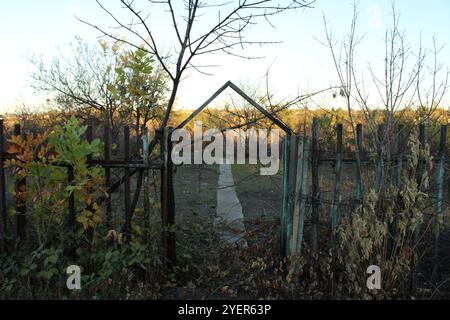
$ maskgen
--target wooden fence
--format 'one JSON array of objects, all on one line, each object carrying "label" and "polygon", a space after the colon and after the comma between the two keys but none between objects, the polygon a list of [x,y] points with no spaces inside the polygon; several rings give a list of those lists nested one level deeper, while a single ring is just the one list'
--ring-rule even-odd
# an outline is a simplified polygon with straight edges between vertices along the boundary
[{"label": "wooden fence", "polygon": [[[110,131],[106,125],[103,130],[103,157],[98,160],[89,155],[87,161],[88,166],[99,166],[104,169],[105,187],[107,191],[107,196],[100,197],[95,201],[99,205],[104,206],[104,215],[105,227],[108,231],[112,226],[112,210],[111,195],[123,185],[124,223],[122,230],[124,237],[127,242],[131,241],[132,235],[132,224],[133,214],[141,194],[141,186],[137,187],[132,198],[131,177],[139,172],[144,181],[142,188],[143,192],[143,205],[146,228],[148,229],[150,210],[148,181],[148,173],[152,170],[158,170],[161,175],[161,202],[162,238],[163,257],[167,267],[171,268],[175,262],[175,237],[169,226],[175,224],[175,207],[173,189],[173,169],[170,155],[172,144],[169,138],[171,129],[167,128],[160,132],[156,132],[157,140],[161,148],[161,156],[156,159],[150,159],[149,138],[146,130],[144,127],[142,140],[143,156],[137,154],[131,155],[130,148],[130,129],[128,125],[123,128],[123,156],[112,158],[111,153],[112,147]],[[15,157],[7,152],[6,134],[3,122],[0,118],[0,250],[4,251],[6,246],[5,235],[9,234],[20,243],[27,238],[27,203],[21,197],[15,196],[11,199],[7,199],[7,189],[8,181],[4,164],[6,160]],[[67,227],[72,231],[76,226],[76,220],[77,212],[75,204],[75,196],[72,191],[68,200],[68,212]],[[17,195],[25,191],[27,187],[26,178],[16,181],[13,194]],[[69,184],[75,179],[74,168],[64,163],[55,163],[54,165],[67,168],[67,180]],[[123,176],[115,182],[112,178],[112,169],[123,170]],[[12,200],[15,209],[12,219],[8,216],[8,200]],[[92,126],[88,126],[85,139],[90,142],[94,139]],[[20,125],[15,125],[13,135],[18,136],[23,135]],[[139,150],[139,146],[136,146],[135,150]],[[138,144],[138,140],[133,140]]]},{"label": "wooden fence", "polygon": [[[331,230],[335,230],[341,213],[342,199],[342,163],[352,162],[359,166],[363,163],[374,161],[363,148],[363,126],[359,123],[355,128],[355,152],[352,157],[344,158],[343,145],[343,124],[338,124],[336,130],[336,144],[333,158],[325,157],[320,145],[319,120],[315,118],[312,125],[311,136],[302,136],[286,133],[283,145],[283,167],[281,205],[281,252],[284,257],[301,256],[307,207],[311,205],[311,232],[309,240],[312,250],[317,253],[320,249],[321,216],[326,214],[330,216]],[[111,228],[112,212],[111,194],[115,192],[123,185],[124,223],[122,230],[127,242],[132,238],[132,225],[133,213],[139,198],[141,186],[137,187],[132,198],[131,177],[139,173],[143,178],[143,203],[144,215],[149,215],[150,210],[148,181],[148,172],[155,170],[159,171],[161,176],[161,209],[162,231],[161,237],[164,260],[169,268],[175,264],[175,236],[170,226],[175,224],[175,208],[173,178],[173,166],[171,159],[172,144],[170,140],[171,127],[155,133],[162,152],[158,158],[150,158],[150,153],[155,146],[150,142],[146,129],[142,138],[143,157],[130,152],[130,128],[126,125],[123,129],[123,155],[119,158],[111,156],[112,145],[109,130],[105,126],[102,139],[104,145],[103,156],[97,159],[89,156],[87,161],[90,166],[101,166],[104,170],[107,196],[97,199],[96,203],[103,206],[105,215],[105,228]],[[8,182],[4,162],[12,157],[7,151],[6,135],[2,119],[0,121],[0,250],[5,250],[5,234],[11,234],[19,241],[27,238],[27,204],[19,197],[13,197],[14,209],[13,219],[8,218],[7,189]],[[400,127],[397,137],[399,151],[393,155],[393,159],[385,159],[380,142],[375,153],[375,188],[384,183],[383,168],[386,161],[394,162],[396,170],[395,175],[396,184],[400,186],[402,182],[402,170],[406,156],[405,143],[406,137]],[[435,160],[436,174],[435,185],[436,189],[435,200],[436,214],[441,215],[444,209],[444,197],[447,157],[446,147],[447,126],[443,125],[440,129],[440,141]],[[319,181],[320,175],[320,163],[332,162],[334,166],[334,184],[333,197],[329,213],[323,212],[323,203]],[[361,172],[356,170],[354,180],[354,206],[362,204],[364,193]],[[70,229],[75,227],[77,214],[73,192],[68,202],[68,219],[67,224]],[[17,194],[27,189],[26,179],[16,181],[14,188]],[[426,142],[425,125],[419,125],[419,140],[423,149]],[[69,183],[74,180],[73,168],[63,163],[56,164],[67,168],[67,179]],[[112,178],[112,169],[122,170],[122,177],[114,182]],[[86,135],[88,142],[93,140],[93,128],[89,126]],[[14,127],[14,135],[22,135],[20,124]],[[335,244],[334,232],[332,232],[331,245]],[[383,133],[383,125],[379,126],[378,134]],[[150,219],[145,219],[147,228]]]},{"label": "wooden fence", "polygon": [[[373,188],[378,188],[386,183],[388,177],[384,176],[384,169],[389,161],[393,175],[389,177],[390,181],[401,188],[402,182],[402,174],[407,155],[407,137],[403,126],[399,126],[395,135],[396,149],[389,160],[384,156],[382,139],[378,139],[377,147],[373,155],[363,149],[363,127],[360,123],[355,128],[354,151],[353,156],[344,158],[343,145],[343,124],[338,124],[336,128],[336,144],[334,152],[334,158],[324,156],[326,150],[321,150],[319,143],[319,119],[314,117],[310,136],[286,135],[283,145],[282,157],[283,165],[281,207],[281,250],[283,257],[298,259],[302,253],[302,245],[306,240],[314,253],[319,253],[320,247],[321,215],[329,215],[330,225],[326,227],[331,229],[331,238],[329,242],[332,248],[336,243],[335,230],[342,212],[342,169],[343,163],[354,163],[357,169],[360,165],[373,163],[375,176]],[[439,135],[439,144],[433,157],[435,174],[431,180],[433,185],[435,215],[442,215],[444,211],[444,196],[447,160],[446,142],[447,126],[441,125]],[[319,181],[320,174],[319,163],[334,163],[334,187],[329,212],[324,212]],[[353,209],[362,204],[364,191],[361,170],[355,170],[354,179],[354,191],[350,196],[353,200]],[[426,128],[423,124],[418,127],[418,138],[421,150],[426,147]],[[311,209],[311,225],[309,238],[305,239],[305,221],[307,209]],[[419,158],[417,179],[421,178],[424,168],[424,159]],[[381,137],[385,128],[380,124],[376,136]],[[439,229],[436,235],[436,243],[439,235]]]}]

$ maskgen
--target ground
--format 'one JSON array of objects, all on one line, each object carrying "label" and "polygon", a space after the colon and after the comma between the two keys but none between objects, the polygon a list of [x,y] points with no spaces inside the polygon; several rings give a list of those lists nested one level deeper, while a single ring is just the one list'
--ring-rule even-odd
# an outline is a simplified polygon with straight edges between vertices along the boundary
[{"label": "ground", "polygon": [[[264,268],[264,259],[277,255],[279,226],[277,217],[279,204],[279,192],[275,185],[280,181],[279,177],[261,177],[254,166],[233,166],[233,174],[236,185],[236,191],[243,207],[244,219],[249,248],[224,247],[219,239],[220,231],[213,224],[216,211],[216,201],[218,174],[218,166],[185,166],[178,167],[175,175],[177,223],[179,227],[177,242],[179,256],[189,251],[189,258],[181,256],[180,265],[190,266],[189,259],[195,259],[198,268],[177,276],[179,286],[167,289],[163,294],[163,298],[213,299],[258,298],[254,288],[258,279],[252,279],[251,273],[257,268]],[[260,189],[254,197],[256,188]]]},{"label": "ground", "polygon": [[[233,165],[232,169],[237,195],[242,205],[248,248],[224,247],[220,240],[220,230],[214,226],[214,218],[216,213],[219,166],[186,165],[177,167],[174,175],[176,214],[177,267],[162,284],[156,297],[164,299],[244,299],[277,298],[282,299],[311,298],[310,293],[301,291],[285,281],[286,273],[279,254],[280,244],[280,225],[279,221],[281,190],[281,172],[274,176],[261,176],[257,165]],[[429,253],[424,259],[418,274],[419,294],[426,298],[449,298],[450,284],[448,267],[450,259],[448,248],[450,244],[450,234],[447,230],[442,233],[439,244],[439,266],[436,279],[438,285],[430,286],[430,276],[432,272],[432,258]],[[321,231],[324,235],[330,230],[329,215],[333,195],[334,181],[334,164],[330,162],[320,164],[319,170],[322,205]],[[353,205],[355,168],[353,164],[344,163],[342,170],[343,213],[350,212]],[[115,228],[119,231],[123,221],[123,190],[119,189],[112,197],[115,221]],[[152,213],[152,225],[160,225],[158,208],[160,191],[158,187],[152,188],[151,195],[155,209]],[[310,232],[310,210],[306,212],[305,237],[307,243]],[[161,239],[159,233],[155,232],[153,242],[158,245]],[[131,183],[134,191],[136,181],[134,176]],[[134,219],[140,219],[141,215],[137,211]],[[157,172],[150,178],[158,180]],[[323,241],[322,245],[325,249],[329,242]],[[114,175],[119,176],[121,171],[117,170]],[[141,202],[138,207],[143,207]],[[433,239],[428,240],[433,244]],[[145,292],[142,297],[147,297]]]}]

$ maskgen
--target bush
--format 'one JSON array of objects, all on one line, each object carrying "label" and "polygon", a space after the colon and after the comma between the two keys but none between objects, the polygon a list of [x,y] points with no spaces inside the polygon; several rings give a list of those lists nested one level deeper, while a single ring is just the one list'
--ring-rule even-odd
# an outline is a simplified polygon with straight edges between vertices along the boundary
[{"label": "bush", "polygon": [[[425,213],[430,212],[427,194],[422,191],[429,188],[429,173],[432,168],[432,159],[427,145],[424,149],[419,148],[419,143],[416,137],[412,137],[408,143],[410,151],[403,174],[403,179],[401,187],[392,185],[378,190],[371,188],[365,195],[363,204],[341,219],[336,231],[337,245],[319,256],[314,256],[307,250],[302,259],[301,265],[300,285],[305,292],[310,292],[313,297],[372,299],[402,298],[409,295],[413,272],[419,263],[419,247],[430,228],[424,228],[425,218]],[[366,281],[368,276],[365,270],[372,265],[376,265],[381,268],[382,280],[382,289],[374,291],[367,289]]]}]

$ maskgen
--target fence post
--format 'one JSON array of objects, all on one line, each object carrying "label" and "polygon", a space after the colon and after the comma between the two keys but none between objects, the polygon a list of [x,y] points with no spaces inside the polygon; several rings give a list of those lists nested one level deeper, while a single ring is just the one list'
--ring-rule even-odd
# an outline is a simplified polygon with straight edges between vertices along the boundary
[{"label": "fence post", "polygon": [[[89,144],[92,143],[93,139],[93,129],[92,125],[88,124],[86,134],[86,140]],[[87,236],[90,241],[92,241],[93,237],[93,231],[92,229],[88,229],[86,233]],[[93,156],[91,153],[87,155],[86,160],[88,165],[90,165],[92,164]],[[91,204],[87,206],[88,211],[92,212],[94,211],[93,208],[92,204]]]},{"label": "fence post", "polygon": [[289,165],[288,188],[288,199],[287,230],[287,238],[286,242],[287,246],[286,251],[287,249],[286,255],[290,256],[292,252],[292,246],[293,224],[293,215],[295,196],[295,190],[297,167],[297,154],[298,146],[297,142],[299,137],[295,135],[291,135],[290,138]]},{"label": "fence post", "polygon": [[356,191],[355,202],[357,208],[361,205],[363,192],[362,187],[361,160],[361,156],[363,152],[362,145],[363,132],[363,128],[362,124],[357,124],[356,129],[356,152],[355,157],[357,169],[356,171],[355,186]]},{"label": "fence post", "polygon": [[[297,254],[299,260],[302,252],[302,246],[304,225],[305,221],[306,209],[306,202],[309,195],[308,184],[308,166],[310,159],[309,160],[310,148],[310,141],[308,137],[304,137],[304,149],[302,163],[302,172],[303,170],[302,176],[300,196],[300,206],[299,223],[297,239]],[[298,269],[297,274],[299,273],[300,269]],[[297,265],[300,267],[300,264]]]},{"label": "fence post", "polygon": [[[422,175],[423,177],[425,163],[424,162],[423,156],[420,156],[418,164],[417,173],[417,183],[420,191],[421,189],[422,191]],[[420,148],[422,151],[425,147],[426,139],[425,129],[425,125],[420,123],[419,128],[419,138]]]},{"label": "fence post", "polygon": [[111,170],[108,165],[110,164],[111,154],[111,147],[110,134],[109,125],[104,125],[104,158],[106,166],[105,167],[105,185],[107,190],[106,207],[106,228],[109,230],[112,226],[112,213],[111,190]]},{"label": "fence post", "polygon": [[343,131],[343,125],[338,123],[337,128],[337,140],[336,151],[335,174],[335,178],[334,195],[332,207],[331,212],[331,221],[332,237],[331,239],[332,247],[334,247],[336,243],[336,229],[339,218],[339,214],[341,201],[341,191],[340,193],[341,185],[341,180],[342,158]]},{"label": "fence post", "polygon": [[313,118],[312,133],[312,146],[311,163],[312,185],[312,231],[311,236],[312,248],[314,253],[318,253],[320,242],[320,228],[321,204],[320,197],[319,174],[319,122],[318,118]]},{"label": "fence post", "polygon": [[[419,191],[422,191],[422,179],[425,168],[425,161],[421,155],[419,158],[417,171],[416,174],[416,182],[418,186]],[[420,123],[419,128],[419,136],[420,150],[423,150],[425,147],[426,138],[425,129],[425,125]],[[417,281],[417,269],[415,265],[411,273],[411,295],[414,295],[416,291]],[[418,219],[414,236],[414,241],[413,245],[417,247],[420,237],[420,232],[422,225],[422,221]]]},{"label": "fence post", "polygon": [[4,165],[5,148],[4,147],[4,123],[3,119],[0,119],[0,252],[3,252],[5,248],[4,249],[5,244],[4,240],[5,234],[7,230],[7,220],[6,197],[6,183]]},{"label": "fence post", "polygon": [[437,173],[437,178],[436,211],[435,237],[434,263],[433,270],[435,271],[437,267],[439,250],[438,246],[439,242],[440,228],[442,216],[443,206],[443,198],[445,175],[445,168],[446,154],[445,150],[446,146],[446,142],[447,126],[443,124],[440,129],[440,138]]},{"label": "fence post", "polygon": [[404,140],[404,126],[400,124],[398,128],[397,141],[397,157],[396,184],[398,188],[402,188],[402,183],[403,163],[403,154],[405,141]]},{"label": "fence post", "polygon": [[130,169],[127,165],[130,160],[130,128],[128,125],[124,127],[124,161],[125,165],[124,170],[124,195],[125,217],[125,221],[123,229],[124,231],[126,241],[128,244],[131,240],[131,219],[132,215],[131,210],[131,192],[130,173]]},{"label": "fence post", "polygon": [[171,128],[166,127],[163,131],[161,146],[162,146],[163,168],[161,174],[162,177],[161,182],[161,198],[162,228],[163,226],[162,234],[162,238],[165,262],[168,269],[172,269],[175,263],[175,234],[171,229],[175,224],[175,216],[173,184],[173,167],[171,159],[171,148],[170,134]]},{"label": "fence post", "polygon": [[[26,179],[22,178],[17,180],[15,184],[15,206],[16,212],[15,217],[16,231],[16,235],[19,240],[23,241],[26,236],[26,229],[25,231],[26,223],[26,200],[23,199],[23,195],[26,191]],[[20,124],[16,124],[14,128],[14,136],[21,136],[21,129]]]},{"label": "fence post", "polygon": [[173,129],[172,127],[169,127],[167,136],[168,152],[168,164],[167,166],[169,198],[169,207],[168,214],[169,212],[168,220],[170,228],[168,235],[169,237],[169,243],[168,252],[169,262],[171,269],[176,263],[176,245],[175,232],[173,228],[176,224],[175,217],[175,200],[174,193],[173,168],[173,164],[171,156],[173,147],[171,139],[171,133]]},{"label": "fence post", "polygon": [[[75,194],[74,190],[72,190],[69,196],[68,203],[69,214],[68,219],[68,224],[71,231],[74,229],[76,217],[75,206]],[[74,173],[74,169],[71,165],[67,167],[67,172],[68,176],[67,177],[68,179],[68,183],[71,187],[74,183],[75,179]]]},{"label": "fence post", "polygon": [[299,240],[298,240],[300,224],[300,216],[303,212],[300,210],[302,198],[302,184],[303,170],[304,160],[305,144],[304,137],[299,137],[298,141],[297,151],[297,155],[295,159],[296,167],[296,173],[294,189],[294,199],[292,215],[292,230],[288,231],[292,233],[291,240],[292,238],[292,243],[290,244],[291,250],[290,257],[291,255],[291,265],[297,264],[299,256],[298,255],[298,246]]},{"label": "fence post", "polygon": [[[425,161],[422,155],[420,155],[418,163],[417,174],[417,175],[416,179],[419,191],[423,190],[422,182],[422,178],[425,170]],[[426,142],[425,126],[424,124],[420,124],[419,129],[419,136],[420,150],[424,150]],[[417,224],[415,238],[415,242],[417,242],[419,238],[421,226],[422,226],[422,221],[418,221]]]},{"label": "fence post", "polygon": [[[75,190],[72,190],[68,197],[68,214],[66,222],[67,222],[66,231],[67,229],[67,246],[65,249],[65,254],[72,259],[75,259],[77,255],[76,252],[76,219],[75,196]],[[70,165],[67,168],[67,180],[69,186],[73,186],[75,182],[74,167]]]},{"label": "fence post", "polygon": [[282,181],[281,204],[281,255],[284,259],[287,255],[287,237],[288,229],[287,231],[288,219],[289,211],[288,210],[289,192],[288,185],[290,173],[289,174],[290,146],[291,137],[287,133],[284,139],[283,152],[283,170]]},{"label": "fence post", "polygon": [[[144,179],[143,194],[144,200],[143,198],[144,221],[144,228],[145,230],[144,235],[144,239],[147,244],[150,239],[150,229],[149,231],[150,225],[150,204],[149,195],[150,197],[149,188],[149,170],[147,167],[144,172]],[[148,142],[148,132],[147,128],[143,125],[142,132],[143,154],[144,165],[147,166],[149,165]]]},{"label": "fence post", "polygon": [[381,191],[380,189],[383,185],[383,175],[384,177],[383,170],[384,165],[383,156],[383,144],[384,126],[383,124],[379,124],[377,130],[377,149],[376,168],[376,172],[375,187],[377,191]]},{"label": "fence post", "polygon": [[[86,138],[87,142],[92,143],[93,139],[93,127],[90,125],[88,125],[86,133]],[[92,154],[88,154],[90,155],[87,155],[87,162],[89,165],[92,160]]]}]

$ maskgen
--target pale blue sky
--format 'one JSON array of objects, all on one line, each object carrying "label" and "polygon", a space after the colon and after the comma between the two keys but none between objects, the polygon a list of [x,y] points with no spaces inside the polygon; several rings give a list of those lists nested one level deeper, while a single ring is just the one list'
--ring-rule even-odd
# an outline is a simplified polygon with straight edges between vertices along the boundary
[{"label": "pale blue sky", "polygon": [[[217,55],[207,58],[207,63],[219,64],[222,66],[209,71],[215,73],[213,77],[193,73],[183,82],[177,106],[192,108],[196,107],[226,81],[259,83],[264,86],[264,75],[271,65],[271,89],[281,97],[294,96],[298,91],[303,92],[319,90],[334,84],[336,79],[328,51],[315,40],[324,38],[324,29],[322,21],[322,12],[326,15],[336,35],[341,35],[348,29],[352,13],[351,0],[317,0],[313,9],[288,13],[274,20],[277,30],[265,24],[252,30],[252,35],[265,40],[282,40],[282,44],[261,48],[250,48],[248,53],[258,55],[265,55],[264,60],[248,61],[221,55]],[[0,112],[12,111],[19,103],[35,104],[43,100],[42,96],[38,97],[28,87],[30,66],[25,57],[34,53],[49,57],[57,53],[57,47],[69,43],[76,34],[94,41],[99,34],[94,30],[80,23],[74,18],[74,14],[102,26],[109,26],[113,25],[106,15],[100,10],[94,0],[19,0],[15,1],[2,1],[0,5],[0,37],[1,41],[0,60]],[[436,35],[438,43],[446,45],[441,54],[442,61],[450,67],[450,0],[396,0],[396,7],[401,13],[401,27],[407,31],[407,39],[413,50],[417,47],[421,34],[424,46],[430,46],[432,37]],[[391,21],[391,0],[361,0],[359,4],[360,17],[359,33],[366,35],[359,49],[358,60],[359,65],[364,66],[369,62],[376,66],[383,62],[383,41],[385,29]],[[166,49],[171,46],[165,31],[170,29],[170,20],[155,13],[151,19],[161,43]],[[105,5],[113,5],[113,0],[104,1]]]}]

